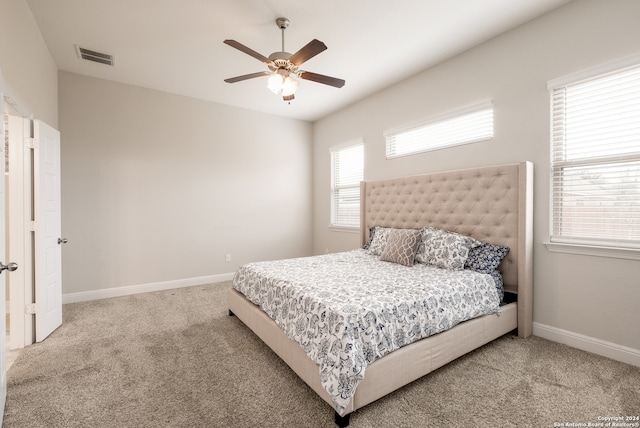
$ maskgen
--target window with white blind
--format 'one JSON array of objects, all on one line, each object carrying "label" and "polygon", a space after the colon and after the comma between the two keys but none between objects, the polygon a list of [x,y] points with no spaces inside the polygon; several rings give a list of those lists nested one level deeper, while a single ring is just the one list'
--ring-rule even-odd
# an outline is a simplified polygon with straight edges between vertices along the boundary
[{"label": "window with white blind", "polygon": [[603,248],[640,250],[640,58],[636,58],[635,64],[622,67],[618,63],[615,70],[600,69],[592,76],[578,75],[578,79],[571,81],[571,77],[549,82],[551,97],[551,225],[550,242],[554,243]]},{"label": "window with white blind", "polygon": [[331,227],[343,228],[358,229],[360,225],[360,183],[363,179],[364,161],[364,143],[360,142],[345,145],[331,149]]},{"label": "window with white blind", "polygon": [[384,135],[386,144],[386,155],[387,159],[433,150],[487,140],[493,138],[494,123],[493,104],[491,101],[460,110],[442,117],[403,127],[385,131]]}]

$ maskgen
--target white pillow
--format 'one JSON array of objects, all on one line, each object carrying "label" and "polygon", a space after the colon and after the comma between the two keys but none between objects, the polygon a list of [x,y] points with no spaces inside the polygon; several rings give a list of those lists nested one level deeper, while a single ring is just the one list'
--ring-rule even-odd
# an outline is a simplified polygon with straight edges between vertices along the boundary
[{"label": "white pillow", "polygon": [[366,253],[373,255],[380,256],[384,250],[387,240],[387,238],[390,228],[376,226],[374,229],[374,233],[373,238]]},{"label": "white pillow", "polygon": [[415,258],[416,262],[427,264],[451,270],[463,270],[465,262],[468,257],[470,249],[480,245],[482,243],[470,237],[453,232],[431,227],[424,227],[422,230],[422,241],[419,247]]}]

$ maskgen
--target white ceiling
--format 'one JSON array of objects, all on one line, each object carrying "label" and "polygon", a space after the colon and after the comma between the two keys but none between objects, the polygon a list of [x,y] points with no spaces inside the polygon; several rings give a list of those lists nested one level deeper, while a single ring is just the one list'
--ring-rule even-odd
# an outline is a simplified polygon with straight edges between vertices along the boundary
[{"label": "white ceiling", "polygon": [[[566,0],[215,0],[27,0],[57,67],[62,70],[297,119],[313,121],[566,3]],[[226,39],[234,39],[265,56],[281,50],[281,32],[274,20],[281,15],[292,21],[285,33],[285,50],[293,53],[315,38],[324,42],[328,49],[305,63],[301,69],[344,79],[347,85],[340,89],[304,80],[290,105],[266,89],[267,77],[227,84],[225,78],[267,70],[266,65],[246,54],[222,43]],[[115,55],[115,68],[79,59],[74,45]]]}]

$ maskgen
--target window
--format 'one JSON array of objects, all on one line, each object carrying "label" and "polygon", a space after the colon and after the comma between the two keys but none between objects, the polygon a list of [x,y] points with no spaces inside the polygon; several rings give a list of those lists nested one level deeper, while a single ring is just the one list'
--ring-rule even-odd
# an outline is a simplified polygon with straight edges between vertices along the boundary
[{"label": "window", "polygon": [[602,69],[588,78],[583,74],[575,78],[568,77],[549,82],[551,97],[551,244],[555,243],[616,249],[640,249],[640,58],[636,58],[635,65],[625,65],[622,69],[618,63],[614,71]]},{"label": "window", "polygon": [[398,157],[411,154],[482,141],[493,138],[493,102],[485,102],[437,119],[392,130],[385,131],[386,151],[387,159]]},{"label": "window", "polygon": [[331,227],[359,228],[360,224],[360,183],[363,179],[364,161],[364,143],[358,142],[331,149]]}]

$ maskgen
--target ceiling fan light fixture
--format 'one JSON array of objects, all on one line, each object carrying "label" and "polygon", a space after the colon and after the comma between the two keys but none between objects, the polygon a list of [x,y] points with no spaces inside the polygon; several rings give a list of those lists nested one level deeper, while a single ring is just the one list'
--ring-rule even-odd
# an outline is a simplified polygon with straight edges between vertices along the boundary
[{"label": "ceiling fan light fixture", "polygon": [[275,94],[279,94],[283,88],[284,80],[283,76],[280,73],[276,72],[269,77],[267,85],[267,88]]},{"label": "ceiling fan light fixture", "polygon": [[267,84],[267,88],[275,94],[279,95],[283,95],[285,97],[289,97],[295,94],[300,84],[300,82],[292,77],[292,76],[287,70],[280,68],[273,73],[269,78]]},{"label": "ceiling fan light fixture", "polygon": [[284,79],[284,80],[282,88],[282,95],[285,97],[295,94],[300,84],[300,82],[289,75]]}]

